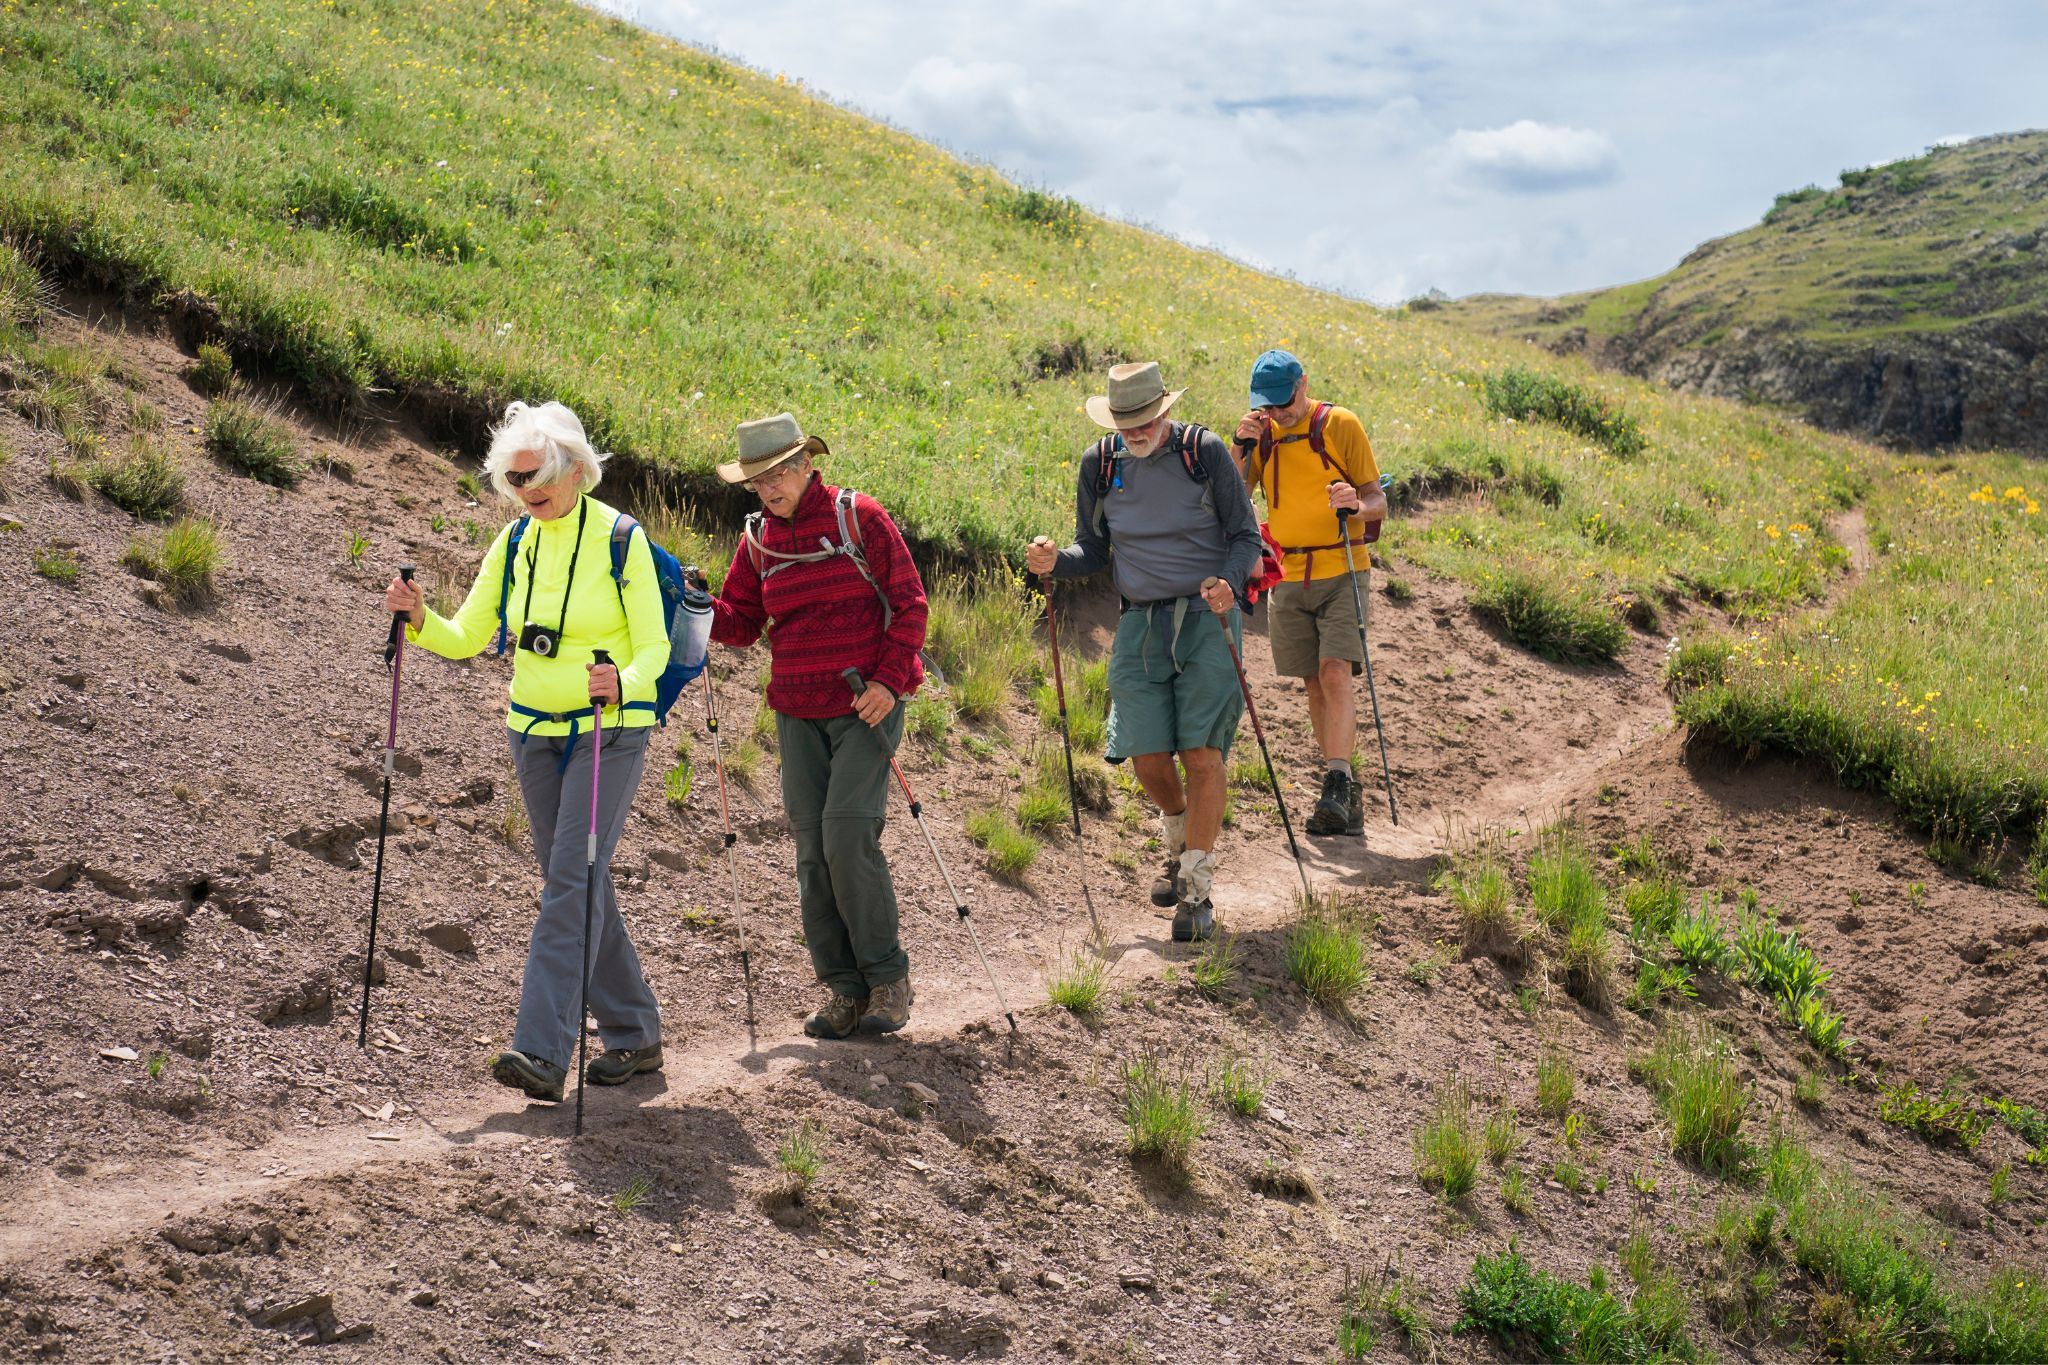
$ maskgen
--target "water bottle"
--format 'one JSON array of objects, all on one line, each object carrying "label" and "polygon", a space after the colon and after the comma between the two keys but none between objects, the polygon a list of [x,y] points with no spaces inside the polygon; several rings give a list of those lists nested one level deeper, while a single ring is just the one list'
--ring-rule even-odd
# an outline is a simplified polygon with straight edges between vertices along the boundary
[{"label": "water bottle", "polygon": [[712,601],[709,593],[692,582],[686,585],[671,627],[672,660],[693,671],[701,670],[706,658],[713,618]]}]

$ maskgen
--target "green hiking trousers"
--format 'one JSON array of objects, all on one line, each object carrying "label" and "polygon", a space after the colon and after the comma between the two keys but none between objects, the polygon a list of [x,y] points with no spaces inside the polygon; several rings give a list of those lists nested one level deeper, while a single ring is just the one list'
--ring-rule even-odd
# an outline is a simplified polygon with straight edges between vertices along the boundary
[{"label": "green hiking trousers", "polygon": [[796,845],[798,886],[804,933],[818,981],[837,992],[864,999],[873,987],[904,979],[910,967],[900,940],[897,898],[880,842],[892,777],[889,760],[904,731],[905,711],[900,701],[878,727],[870,727],[853,714],[821,720],[776,715],[783,799]]}]

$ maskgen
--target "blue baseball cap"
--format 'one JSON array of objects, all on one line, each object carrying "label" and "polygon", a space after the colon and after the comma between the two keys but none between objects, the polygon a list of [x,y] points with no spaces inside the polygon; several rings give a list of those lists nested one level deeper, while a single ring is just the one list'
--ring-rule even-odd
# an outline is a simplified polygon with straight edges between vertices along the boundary
[{"label": "blue baseball cap", "polygon": [[1249,387],[1250,403],[1253,407],[1283,406],[1292,400],[1296,384],[1305,372],[1299,360],[1289,352],[1276,349],[1266,351],[1257,358],[1252,368]]}]

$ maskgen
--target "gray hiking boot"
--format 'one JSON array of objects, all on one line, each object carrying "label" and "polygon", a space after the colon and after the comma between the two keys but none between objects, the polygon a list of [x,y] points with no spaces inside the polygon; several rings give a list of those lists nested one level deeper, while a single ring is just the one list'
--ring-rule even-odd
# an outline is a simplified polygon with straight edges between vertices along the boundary
[{"label": "gray hiking boot", "polygon": [[1210,899],[1206,898],[1196,903],[1183,902],[1177,906],[1172,926],[1172,937],[1175,942],[1197,942],[1206,940],[1212,936],[1214,929],[1213,905]]},{"label": "gray hiking boot", "polygon": [[844,1039],[854,1033],[868,1004],[867,1000],[835,991],[828,1002],[806,1021],[804,1031],[809,1036],[825,1039]]},{"label": "gray hiking boot", "polygon": [[638,1073],[661,1071],[663,1063],[661,1043],[657,1042],[646,1047],[635,1049],[620,1049],[608,1048],[597,1058],[590,1061],[585,1068],[585,1078],[588,1083],[600,1085],[619,1085]]},{"label": "gray hiking boot", "polygon": [[1307,833],[1317,836],[1330,836],[1345,833],[1350,822],[1351,802],[1351,791],[1357,784],[1334,769],[1325,769],[1321,795],[1306,822]]},{"label": "gray hiking boot", "polygon": [[1153,905],[1163,908],[1172,907],[1179,903],[1184,888],[1181,880],[1179,854],[1167,852],[1162,872],[1152,885],[1150,896]]},{"label": "gray hiking boot", "polygon": [[500,1084],[523,1091],[531,1099],[547,1102],[559,1102],[563,1099],[566,1070],[543,1058],[531,1057],[518,1051],[508,1049],[498,1054],[490,1065],[491,1074]]},{"label": "gray hiking boot", "polygon": [[898,981],[872,986],[867,1006],[859,1022],[859,1030],[864,1033],[886,1033],[901,1030],[909,1021],[915,992],[906,978]]}]

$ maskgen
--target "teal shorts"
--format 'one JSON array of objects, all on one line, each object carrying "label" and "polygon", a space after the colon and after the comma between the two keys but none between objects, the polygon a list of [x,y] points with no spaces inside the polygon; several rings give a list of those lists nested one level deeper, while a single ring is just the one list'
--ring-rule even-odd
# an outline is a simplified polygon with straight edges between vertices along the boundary
[{"label": "teal shorts", "polygon": [[[1111,703],[1107,728],[1106,757],[1113,762],[1141,755],[1215,747],[1227,758],[1245,703],[1225,635],[1208,606],[1197,598],[1185,600],[1176,639],[1176,602],[1130,607],[1120,615],[1107,674]],[[1234,606],[1227,616],[1231,640],[1241,651],[1242,621]]]}]

